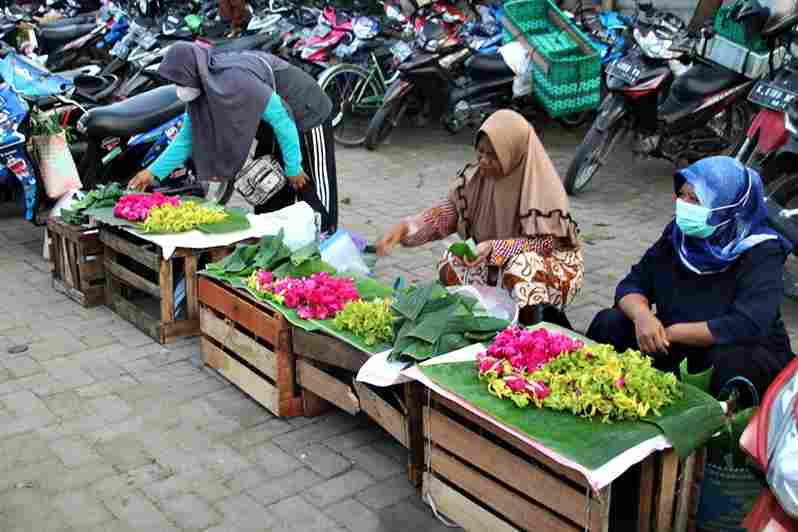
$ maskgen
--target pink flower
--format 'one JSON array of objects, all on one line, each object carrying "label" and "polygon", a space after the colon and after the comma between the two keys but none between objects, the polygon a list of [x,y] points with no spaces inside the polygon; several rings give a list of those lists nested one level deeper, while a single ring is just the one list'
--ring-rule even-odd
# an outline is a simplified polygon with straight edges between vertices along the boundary
[{"label": "pink flower", "polygon": [[120,198],[114,208],[113,212],[115,217],[121,218],[132,221],[145,221],[150,211],[153,207],[169,204],[176,206],[180,204],[180,199],[176,197],[168,197],[158,192],[153,194],[130,194]]},{"label": "pink flower", "polygon": [[625,381],[624,377],[620,377],[622,378],[617,379],[614,384],[619,389],[624,387],[625,385]]},{"label": "pink flower", "polygon": [[574,351],[583,348],[583,343],[561,333],[550,333],[545,328],[532,331],[516,327],[509,327],[497,336],[492,344],[487,350],[487,354],[496,358],[503,358],[509,361],[515,370],[531,372],[538,370],[548,362],[563,353]]},{"label": "pink flower", "polygon": [[504,381],[508,388],[515,393],[523,391],[526,389],[527,384],[526,380],[522,377],[516,376],[511,376],[509,377],[505,377]]},{"label": "pink flower", "polygon": [[282,297],[283,304],[289,308],[296,309],[301,319],[318,319],[323,320],[332,318],[343,309],[344,305],[350,301],[360,299],[353,280],[346,278],[335,278],[326,273],[318,273],[304,279],[288,278],[274,281],[271,272],[258,272],[257,277],[259,289]]},{"label": "pink flower", "polygon": [[526,390],[538,400],[543,400],[550,394],[550,390],[543,381],[535,381],[527,384]]}]

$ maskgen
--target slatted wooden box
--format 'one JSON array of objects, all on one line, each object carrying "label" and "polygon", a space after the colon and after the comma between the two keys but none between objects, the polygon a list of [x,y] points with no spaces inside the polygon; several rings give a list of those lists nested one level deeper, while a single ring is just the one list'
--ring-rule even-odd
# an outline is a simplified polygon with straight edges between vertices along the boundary
[{"label": "slatted wooden box", "polygon": [[[512,434],[466,410],[434,392],[424,392],[431,394],[425,401],[423,417],[426,469],[423,478],[423,493],[432,499],[437,511],[470,532],[494,531],[605,532],[610,530],[611,485],[588,498],[588,483],[580,473],[555,462]],[[687,515],[687,499],[680,495],[677,502],[677,478],[679,461],[674,451],[668,450],[648,457],[641,465],[640,496],[621,503],[638,505],[638,523],[621,527],[624,532],[662,532],[685,529],[687,521],[678,517]],[[684,475],[683,483],[690,485],[689,475]]]},{"label": "slatted wooden box", "polygon": [[224,283],[201,276],[199,282],[200,320],[202,336],[202,351],[205,364],[214,369],[260,404],[279,417],[312,416],[318,415],[327,409],[326,403],[314,394],[301,390],[297,382],[297,361],[292,349],[292,330],[285,318],[278,312],[247,294]]},{"label": "slatted wooden box", "polygon": [[[183,338],[200,335],[200,328],[197,273],[201,257],[206,257],[210,261],[220,260],[232,250],[230,246],[216,248],[196,249],[178,248],[169,259],[164,259],[160,247],[129,232],[116,228],[104,226],[100,228],[100,239],[104,247],[105,287],[106,305],[155,340],[164,344]],[[176,280],[181,276],[185,281],[185,305],[180,309],[176,306],[175,295]]]},{"label": "slatted wooden box", "polygon": [[104,303],[105,282],[104,277],[103,250],[98,229],[64,223],[60,218],[52,218],[48,220],[49,252],[51,264],[52,282],[54,289],[64,294],[84,307],[94,307]]},{"label": "slatted wooden box", "polygon": [[297,377],[300,386],[327,401],[336,407],[353,415],[363,412],[389,433],[408,450],[408,476],[413,485],[420,485],[423,465],[423,446],[421,422],[421,406],[422,390],[417,383],[402,384],[384,388],[378,388],[356,381],[355,377],[370,355],[338,339],[322,334],[294,328],[292,332],[293,349],[297,356]]}]

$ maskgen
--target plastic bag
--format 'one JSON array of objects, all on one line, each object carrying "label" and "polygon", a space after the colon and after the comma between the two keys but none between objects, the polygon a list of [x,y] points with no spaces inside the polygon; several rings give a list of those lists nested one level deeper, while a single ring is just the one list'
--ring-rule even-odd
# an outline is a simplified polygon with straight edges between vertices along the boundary
[{"label": "plastic bag", "polygon": [[284,229],[284,243],[292,252],[304,246],[313,242],[317,239],[317,233],[316,212],[305,202],[298,202],[288,207],[260,216],[269,216],[280,227]]},{"label": "plastic bag", "polygon": [[518,323],[519,311],[518,306],[506,290],[490,286],[478,285],[465,285],[448,288],[451,293],[474,298],[485,311],[494,318],[507,320],[514,324]]},{"label": "plastic bag", "polygon": [[351,236],[345,231],[339,229],[336,233],[322,243],[320,247],[322,260],[334,267],[341,273],[355,273],[363,275],[369,275],[370,271]]},{"label": "plastic bag", "polygon": [[54,200],[60,198],[69,191],[73,189],[80,189],[82,185],[78,172],[67,143],[65,133],[52,134],[54,135],[32,136],[31,141],[36,158],[38,162],[41,178],[44,184],[45,191],[48,197]]},{"label": "plastic bag", "polygon": [[503,46],[499,49],[499,53],[505,62],[516,75],[513,84],[513,91],[514,97],[519,97],[531,94],[533,86],[531,71],[531,60],[526,50],[520,42],[513,42]]}]

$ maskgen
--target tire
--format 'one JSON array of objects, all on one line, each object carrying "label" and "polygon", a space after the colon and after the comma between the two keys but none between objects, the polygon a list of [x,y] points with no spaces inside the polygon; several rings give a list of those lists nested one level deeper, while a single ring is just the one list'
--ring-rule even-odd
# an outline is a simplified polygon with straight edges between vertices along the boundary
[{"label": "tire", "polygon": [[724,111],[711,119],[708,124],[711,129],[725,142],[727,147],[719,153],[707,153],[706,156],[717,155],[733,155],[744,144],[749,127],[753,118],[753,112],[751,106],[744,98],[734,103]]},{"label": "tire", "polygon": [[557,121],[564,127],[568,129],[575,129],[580,127],[586,123],[591,117],[592,111],[584,111],[580,112],[562,116],[557,118]]},{"label": "tire", "polygon": [[365,69],[356,65],[343,64],[332,67],[323,72],[319,79],[319,84],[333,103],[332,123],[333,127],[333,135],[336,141],[342,145],[352,147],[361,145],[365,142],[367,129],[371,119],[381,106],[385,90],[379,82]]},{"label": "tire", "polygon": [[598,170],[604,163],[616,141],[626,129],[625,121],[621,120],[615,123],[605,132],[600,131],[595,122],[591,127],[577,150],[567,170],[564,184],[566,191],[569,195],[574,195],[583,191],[595,175]]},{"label": "tire", "polygon": [[404,98],[398,98],[383,104],[371,120],[366,134],[365,143],[366,148],[370,150],[375,150],[379,144],[381,144],[393,130],[401,119],[407,106]]}]

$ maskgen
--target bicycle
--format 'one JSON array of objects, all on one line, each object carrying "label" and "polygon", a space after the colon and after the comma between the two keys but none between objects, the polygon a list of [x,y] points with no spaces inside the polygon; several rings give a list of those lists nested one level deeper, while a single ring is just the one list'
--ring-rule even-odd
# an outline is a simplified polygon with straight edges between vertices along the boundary
[{"label": "bicycle", "polygon": [[380,44],[380,48],[369,50],[368,68],[354,63],[342,63],[327,68],[319,77],[319,84],[333,102],[332,125],[335,140],[342,145],[350,147],[360,146],[365,142],[367,129],[372,117],[381,106],[388,87],[398,78],[399,70],[393,67],[394,62],[390,60],[394,53]]}]

